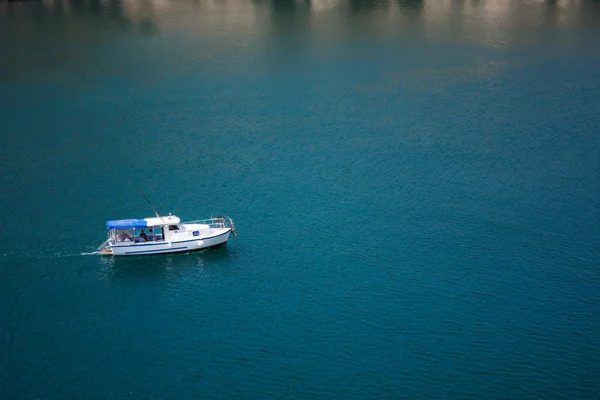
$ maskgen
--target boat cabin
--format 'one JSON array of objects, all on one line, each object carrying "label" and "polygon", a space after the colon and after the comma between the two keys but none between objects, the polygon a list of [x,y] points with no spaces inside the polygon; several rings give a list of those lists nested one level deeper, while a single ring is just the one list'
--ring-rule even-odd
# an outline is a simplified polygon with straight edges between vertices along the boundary
[{"label": "boat cabin", "polygon": [[107,221],[106,225],[108,230],[109,242],[113,245],[118,244],[122,244],[169,241],[173,235],[182,229],[179,218],[175,216],[166,216],[168,217],[154,218],[115,220]]}]

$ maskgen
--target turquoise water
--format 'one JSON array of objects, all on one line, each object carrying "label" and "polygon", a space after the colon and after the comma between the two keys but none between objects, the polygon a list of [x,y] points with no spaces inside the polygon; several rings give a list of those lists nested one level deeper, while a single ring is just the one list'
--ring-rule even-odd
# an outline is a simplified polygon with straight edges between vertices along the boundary
[{"label": "turquoise water", "polygon": [[[280,399],[480,399],[598,398],[600,391],[600,203],[600,6],[595,1],[343,1],[295,2],[239,1],[165,1],[25,2],[0,4],[0,185],[0,306],[0,382],[5,399],[123,398]],[[153,216],[136,189],[142,189],[159,211],[189,220],[224,214],[232,217],[240,233],[224,248],[198,253],[158,257],[106,258],[93,253],[105,237],[105,220]]]}]

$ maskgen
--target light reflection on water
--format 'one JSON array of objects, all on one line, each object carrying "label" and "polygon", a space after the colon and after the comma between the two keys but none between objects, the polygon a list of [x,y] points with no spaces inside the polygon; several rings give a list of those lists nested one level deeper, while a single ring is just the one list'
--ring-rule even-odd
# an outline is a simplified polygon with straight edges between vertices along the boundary
[{"label": "light reflection on water", "polygon": [[[142,1],[126,0],[67,2],[45,0],[37,2],[4,2],[0,4],[0,31],[6,39],[0,42],[0,50],[7,56],[0,59],[0,83],[17,79],[41,81],[55,78],[57,71],[63,74],[61,80],[75,80],[80,87],[89,74],[120,75],[124,66],[113,64],[94,70],[104,61],[93,56],[105,52],[107,58],[116,56],[125,41],[140,40],[134,47],[151,55],[153,46],[165,45],[161,42],[143,41],[143,38],[174,38],[175,46],[169,45],[169,53],[164,57],[171,62],[167,67],[175,70],[198,60],[214,70],[233,67],[235,60],[213,60],[215,52],[238,54],[243,52],[269,56],[272,51],[280,52],[291,45],[328,52],[343,45],[348,37],[358,36],[390,38],[411,43],[469,44],[499,49],[509,46],[526,46],[542,43],[554,46],[571,45],[569,36],[556,33],[574,27],[599,26],[600,3],[591,1],[473,1],[425,0],[369,1],[365,0],[267,1],[242,0],[238,1]],[[186,46],[191,41],[199,51],[191,53]],[[298,38],[292,42],[280,38]],[[205,43],[220,48],[204,47]]]},{"label": "light reflection on water", "polygon": [[[95,37],[99,39],[109,31],[135,29],[143,33],[158,33],[181,29],[208,35],[237,35],[242,41],[247,33],[253,36],[267,34],[274,28],[286,28],[277,20],[283,18],[288,22],[303,21],[307,30],[330,32],[336,29],[348,31],[363,23],[376,33],[391,34],[411,29],[422,29],[432,38],[444,41],[449,30],[472,40],[487,42],[492,31],[513,40],[521,38],[521,29],[530,30],[542,27],[557,28],[597,24],[599,4],[592,1],[497,0],[456,2],[448,0],[356,0],[346,1],[338,0],[270,1],[242,0],[214,1],[126,0],[67,2],[45,0],[37,2],[0,3],[0,18],[9,34],[37,37],[36,33],[46,30],[58,37],[67,34],[80,34],[78,39]],[[57,18],[66,24],[60,27],[48,24]],[[349,25],[349,18],[360,17]],[[298,26],[287,25],[287,29]]]}]

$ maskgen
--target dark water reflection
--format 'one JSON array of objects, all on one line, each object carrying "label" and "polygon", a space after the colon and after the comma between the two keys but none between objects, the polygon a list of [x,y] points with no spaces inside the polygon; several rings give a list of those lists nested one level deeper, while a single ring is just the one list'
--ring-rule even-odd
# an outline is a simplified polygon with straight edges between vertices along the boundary
[{"label": "dark water reflection", "polygon": [[80,65],[80,70],[85,70],[90,49],[105,46],[111,46],[126,37],[182,33],[199,37],[221,37],[247,42],[259,43],[273,33],[300,35],[310,31],[310,41],[324,40],[359,34],[414,37],[445,43],[468,42],[495,47],[501,47],[517,43],[553,42],[556,31],[578,26],[600,27],[600,2],[591,0],[571,1],[517,1],[484,0],[444,1],[410,0],[314,0],[296,1],[286,0],[196,1],[73,0],[69,1],[0,2],[0,49],[4,56],[0,60],[0,79],[4,80],[33,75],[46,75],[48,71],[66,65]]},{"label": "dark water reflection", "polygon": [[[405,0],[313,0],[296,1],[292,0],[193,1],[145,0],[99,0],[77,1],[64,1],[0,2],[0,23],[12,43],[28,38],[49,39],[39,34],[44,32],[53,36],[77,35],[80,40],[94,37],[100,40],[108,31],[124,32],[134,28],[144,32],[158,33],[163,29],[189,28],[203,30],[199,25],[228,34],[240,34],[250,27],[260,34],[267,25],[282,23],[281,18],[310,16],[317,24],[322,14],[334,14],[339,18],[356,15],[366,15],[376,24],[386,24],[390,19],[395,23],[401,22],[401,17],[407,17],[431,24],[461,24],[492,23],[486,29],[508,29],[515,26],[532,27],[547,24],[559,26],[570,26],[589,23],[597,26],[600,7],[599,2],[591,0],[572,1],[544,0],[525,2],[521,1],[479,0],[449,1]],[[218,29],[223,22],[235,22],[239,29]]]}]

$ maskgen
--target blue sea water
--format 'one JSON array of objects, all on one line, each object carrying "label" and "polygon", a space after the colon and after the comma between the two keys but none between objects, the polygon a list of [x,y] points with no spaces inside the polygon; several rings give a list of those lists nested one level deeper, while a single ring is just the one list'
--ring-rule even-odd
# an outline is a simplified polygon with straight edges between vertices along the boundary
[{"label": "blue sea water", "polygon": [[[0,3],[0,308],[0,385],[3,399],[123,398],[280,399],[597,399],[600,395],[600,108],[600,6],[596,1],[237,1],[116,1]],[[105,220],[153,216],[137,189],[141,189],[161,213],[171,212],[186,220],[224,214],[232,217],[240,233],[225,248],[183,255],[107,258],[94,252],[105,237]]]}]

